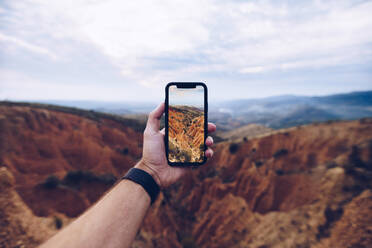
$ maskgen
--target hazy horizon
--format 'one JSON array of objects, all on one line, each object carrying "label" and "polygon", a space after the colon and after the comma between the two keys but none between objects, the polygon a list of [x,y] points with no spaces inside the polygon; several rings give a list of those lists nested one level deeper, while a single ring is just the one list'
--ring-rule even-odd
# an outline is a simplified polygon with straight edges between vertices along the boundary
[{"label": "hazy horizon", "polygon": [[[66,99],[0,99],[0,101],[28,102],[41,103],[65,102],[68,103],[87,103],[91,102],[92,103],[125,104],[156,104],[165,100],[165,93],[162,100],[160,97],[159,100],[137,100],[139,99],[133,100],[94,100]],[[280,94],[276,95],[251,97],[242,98],[220,99],[208,100],[208,102],[216,102],[214,103],[221,102],[229,101],[250,100],[261,100],[280,97],[325,97],[335,95],[351,94],[353,93],[368,92],[372,91],[372,90],[358,91],[350,91],[331,94],[326,94],[308,95],[304,94],[300,95],[292,94]]]}]

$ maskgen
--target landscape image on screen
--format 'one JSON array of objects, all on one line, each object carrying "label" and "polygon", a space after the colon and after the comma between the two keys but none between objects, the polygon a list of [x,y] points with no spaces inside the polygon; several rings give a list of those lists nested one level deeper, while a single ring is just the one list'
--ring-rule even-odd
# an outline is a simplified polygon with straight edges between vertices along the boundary
[{"label": "landscape image on screen", "polygon": [[193,163],[202,162],[204,157],[204,89],[200,85],[195,88],[178,88],[172,85],[169,89],[169,112],[168,110],[169,136],[168,146],[169,152],[168,154],[170,162],[189,162]]}]

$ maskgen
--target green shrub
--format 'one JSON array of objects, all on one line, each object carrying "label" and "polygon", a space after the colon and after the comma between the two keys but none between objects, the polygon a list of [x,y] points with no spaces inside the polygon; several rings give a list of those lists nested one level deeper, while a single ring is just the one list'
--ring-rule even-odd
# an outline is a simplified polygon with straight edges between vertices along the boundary
[{"label": "green shrub", "polygon": [[327,168],[328,169],[334,168],[338,166],[336,162],[334,161],[330,161],[325,164],[325,165]]},{"label": "green shrub", "polygon": [[263,162],[261,161],[256,161],[254,162],[257,168],[262,166],[263,164]]},{"label": "green shrub", "polygon": [[360,124],[371,124],[372,122],[372,118],[368,117],[370,118],[367,117],[365,118],[361,118],[359,121]]},{"label": "green shrub", "polygon": [[54,175],[49,175],[51,176],[48,176],[42,184],[43,187],[47,189],[53,189],[57,188],[60,183],[60,182],[59,178]]},{"label": "green shrub", "polygon": [[63,222],[59,217],[55,216],[54,215],[54,220],[56,229],[58,229],[58,230],[62,228],[63,224]]},{"label": "green shrub", "polygon": [[235,143],[231,143],[229,147],[229,150],[231,154],[233,154],[237,152],[239,148],[239,145]]},{"label": "green shrub", "polygon": [[75,171],[69,171],[64,178],[62,182],[65,185],[74,188],[79,188],[81,184],[81,183],[85,182],[89,183],[93,182],[97,182],[102,183],[108,185],[112,185],[116,182],[117,178],[112,174],[111,173],[107,173],[102,175],[95,175],[93,172],[89,171],[84,171],[79,170]]},{"label": "green shrub", "polygon": [[325,223],[319,226],[318,227],[318,232],[316,236],[318,240],[324,238],[326,238],[330,236],[330,227],[342,217],[344,212],[343,209],[343,208],[332,209],[329,207],[327,207],[324,212],[325,219],[326,219]]},{"label": "green shrub", "polygon": [[180,152],[180,153],[181,158],[182,156],[184,157],[186,162],[192,161],[191,160],[192,156],[192,152],[190,151],[184,150]]},{"label": "green shrub", "polygon": [[177,147],[175,143],[173,141],[169,140],[168,147],[169,151],[175,153],[176,153],[177,149]]},{"label": "green shrub", "polygon": [[189,236],[183,237],[181,241],[181,244],[183,248],[195,248],[199,247],[197,246],[195,241],[193,237],[191,235]]},{"label": "green shrub", "polygon": [[128,148],[124,148],[120,149],[122,148],[117,148],[116,151],[121,154],[123,155],[127,155],[129,153],[129,149]]},{"label": "green shrub", "polygon": [[274,153],[273,157],[276,158],[278,158],[284,156],[288,154],[288,150],[287,149],[283,149],[283,148],[278,150]]},{"label": "green shrub", "polygon": [[349,162],[353,165],[360,168],[365,168],[366,166],[362,159],[360,157],[360,150],[356,145],[352,146],[352,151],[349,156]]},{"label": "green shrub", "polygon": [[103,183],[108,185],[112,185],[116,182],[117,178],[112,174],[111,173],[108,173],[104,174],[98,177],[98,181],[102,182]]},{"label": "green shrub", "polygon": [[199,171],[198,178],[201,181],[207,178],[211,178],[215,177],[219,175],[219,173],[216,169],[216,167],[212,166],[208,166],[208,168],[207,169],[203,171]]},{"label": "green shrub", "polygon": [[235,176],[236,174],[230,169],[226,167],[222,167],[221,170],[220,174],[219,174],[221,178],[221,180],[223,184],[227,183],[231,183],[231,182],[235,181]]},{"label": "green shrub", "polygon": [[68,186],[72,186],[73,187],[79,185],[82,180],[83,180],[84,176],[84,172],[80,170],[76,171],[69,171],[65,176],[63,180],[63,184]]}]

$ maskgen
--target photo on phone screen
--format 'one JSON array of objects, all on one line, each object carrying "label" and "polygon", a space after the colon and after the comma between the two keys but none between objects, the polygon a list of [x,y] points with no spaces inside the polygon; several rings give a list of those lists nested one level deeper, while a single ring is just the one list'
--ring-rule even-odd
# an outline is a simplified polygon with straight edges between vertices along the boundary
[{"label": "photo on phone screen", "polygon": [[186,83],[178,84],[177,83],[168,85],[167,90],[168,90],[167,113],[167,119],[168,123],[167,128],[167,154],[169,162],[181,165],[184,164],[202,164],[205,160],[206,116],[206,86],[201,83]]}]

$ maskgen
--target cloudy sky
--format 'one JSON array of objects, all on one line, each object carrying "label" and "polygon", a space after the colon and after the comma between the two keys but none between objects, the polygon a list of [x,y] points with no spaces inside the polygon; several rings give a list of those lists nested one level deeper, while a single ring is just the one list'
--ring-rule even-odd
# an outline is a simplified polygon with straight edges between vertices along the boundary
[{"label": "cloudy sky", "polygon": [[319,95],[372,89],[372,1],[333,0],[327,1],[292,1],[194,0],[125,1],[119,0],[0,0],[0,99],[19,100],[43,100],[50,99],[116,101],[158,101],[164,98],[164,85],[170,81],[205,81],[209,88],[209,99],[256,98],[284,94]]},{"label": "cloudy sky", "polygon": [[169,104],[172,105],[190,105],[195,107],[202,108],[204,107],[204,88],[201,86],[197,86],[194,88],[176,88],[178,87],[173,85],[169,87]]}]

